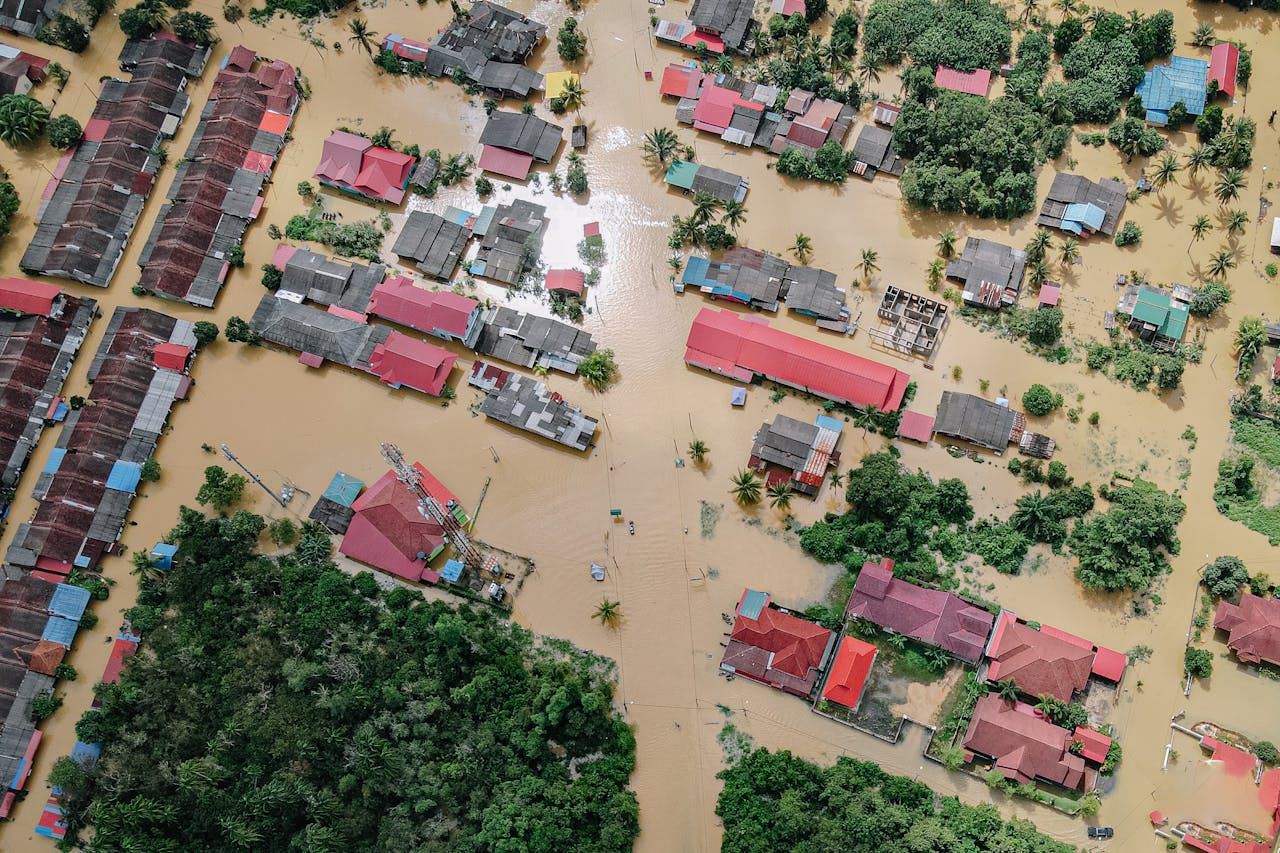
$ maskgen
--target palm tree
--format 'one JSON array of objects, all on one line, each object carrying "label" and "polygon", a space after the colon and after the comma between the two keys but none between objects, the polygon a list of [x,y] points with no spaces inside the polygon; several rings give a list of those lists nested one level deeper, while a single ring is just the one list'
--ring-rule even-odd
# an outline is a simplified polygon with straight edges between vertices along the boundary
[{"label": "palm tree", "polygon": [[1010,702],[1016,702],[1019,695],[1019,690],[1015,682],[1011,679],[1006,679],[997,683],[997,691],[1000,698]]},{"label": "palm tree", "polygon": [[1215,197],[1221,205],[1237,199],[1245,184],[1245,179],[1242,171],[1237,168],[1230,168],[1221,172],[1215,186]]},{"label": "palm tree", "polygon": [[643,136],[642,146],[645,156],[664,164],[675,156],[680,143],[675,132],[668,128],[655,128]]},{"label": "palm tree", "polygon": [[372,56],[378,34],[369,28],[367,20],[363,18],[356,18],[349,22],[348,28],[350,35],[348,41],[355,44],[369,55]]},{"label": "palm tree", "polygon": [[1209,272],[1211,277],[1216,278],[1223,278],[1228,270],[1235,268],[1236,264],[1235,254],[1233,251],[1223,250],[1212,256],[1209,263]]},{"label": "palm tree", "polygon": [[1188,154],[1187,165],[1190,173],[1193,178],[1197,177],[1200,171],[1204,169],[1208,169],[1212,164],[1214,156],[1214,151],[1205,145],[1199,145]]},{"label": "palm tree", "polygon": [[1054,87],[1046,90],[1043,99],[1042,109],[1047,119],[1053,124],[1069,123],[1073,115],[1068,107],[1066,96],[1068,91],[1064,88]]},{"label": "palm tree", "polygon": [[727,75],[732,75],[735,70],[733,59],[729,54],[723,53],[715,60],[714,67],[717,73]]},{"label": "palm tree", "polygon": [[864,53],[858,62],[856,68],[858,76],[864,86],[869,86],[874,83],[878,83],[880,79],[878,63],[869,55]]},{"label": "palm tree", "polygon": [[942,280],[945,270],[945,262],[941,259],[934,259],[930,264],[928,271],[928,278],[930,290],[937,290]]},{"label": "palm tree", "polygon": [[1091,30],[1098,25],[1101,21],[1106,19],[1108,15],[1107,10],[1096,5],[1091,8],[1086,16],[1086,20]]},{"label": "palm tree", "polygon": [[1238,364],[1237,377],[1251,369],[1253,362],[1266,343],[1266,331],[1262,320],[1256,317],[1245,317],[1239,323],[1235,337],[1235,344],[1238,354]]},{"label": "palm tree", "polygon": [[795,238],[790,250],[791,252],[802,265],[806,265],[813,252],[811,238],[803,233],[798,233]]},{"label": "palm tree", "polygon": [[768,487],[767,491],[770,501],[771,507],[786,512],[789,510],[791,502],[792,492],[790,485],[785,482],[780,482]]},{"label": "palm tree", "polygon": [[873,403],[865,407],[854,410],[853,417],[853,421],[854,425],[862,430],[864,438],[866,436],[868,429],[875,426],[878,409]]},{"label": "palm tree", "polygon": [[730,492],[739,503],[745,505],[757,504],[761,498],[761,482],[754,473],[748,470],[741,470],[731,477],[731,488]]},{"label": "palm tree", "polygon": [[731,231],[736,232],[740,225],[746,221],[746,212],[744,203],[737,200],[731,200],[723,204],[721,219],[721,223],[727,226]]},{"label": "palm tree", "polygon": [[1048,280],[1050,272],[1049,267],[1045,260],[1042,258],[1032,262],[1029,272],[1029,278],[1030,282],[1034,287],[1038,288]]},{"label": "palm tree", "polygon": [[1170,152],[1163,155],[1159,161],[1152,180],[1153,184],[1158,188],[1164,186],[1174,179],[1182,167],[1175,153]]},{"label": "palm tree", "polygon": [[1017,498],[1015,511],[1010,517],[1009,523],[1017,531],[1037,542],[1045,541],[1058,523],[1057,504],[1038,490],[1032,494]]},{"label": "palm tree", "polygon": [[1052,240],[1051,236],[1047,230],[1040,228],[1029,241],[1025,248],[1028,258],[1034,261],[1043,259],[1047,253],[1052,244]]},{"label": "palm tree", "polygon": [[1192,37],[1192,45],[1199,47],[1211,47],[1215,41],[1215,30],[1212,24],[1205,20],[1199,24],[1193,32]]},{"label": "palm tree", "polygon": [[605,597],[592,615],[592,618],[597,619],[606,627],[615,627],[620,619],[620,602],[616,601],[611,601]]},{"label": "palm tree", "polygon": [[1060,259],[1063,266],[1069,266],[1077,262],[1080,257],[1080,253],[1078,243],[1074,238],[1066,238],[1063,242],[1060,248]]},{"label": "palm tree", "polygon": [[1023,6],[1022,21],[1028,24],[1035,13],[1039,4],[1039,0],[1021,0]]},{"label": "palm tree", "polygon": [[889,635],[888,640],[889,644],[893,646],[896,650],[901,651],[905,650],[908,644],[908,637],[904,634],[895,632]]},{"label": "palm tree", "polygon": [[39,101],[26,95],[11,95],[0,98],[0,139],[11,146],[28,143],[39,137],[48,122],[49,116],[48,109]]},{"label": "palm tree", "polygon": [[1042,714],[1047,719],[1052,720],[1054,716],[1058,711],[1060,704],[1058,700],[1054,697],[1046,694],[1039,694],[1037,704],[1033,707]]},{"label": "palm tree", "polygon": [[844,57],[841,47],[832,40],[828,40],[818,51],[818,57],[829,72],[834,72],[836,68]]},{"label": "palm tree", "polygon": [[581,85],[580,81],[575,77],[571,77],[562,84],[560,98],[567,110],[573,110],[580,118],[580,111],[586,104],[585,98],[588,93]]},{"label": "palm tree", "polygon": [[688,454],[695,464],[702,464],[709,450],[708,446],[701,440],[696,439],[688,445]]},{"label": "palm tree", "polygon": [[1237,236],[1244,233],[1249,220],[1249,216],[1245,211],[1236,209],[1230,212],[1224,222],[1228,235]]},{"label": "palm tree", "polygon": [[694,194],[693,201],[694,209],[692,217],[696,224],[703,227],[713,220],[715,214],[720,208],[719,200],[707,193],[699,191]]},{"label": "palm tree", "polygon": [[857,265],[861,270],[865,281],[870,282],[872,275],[880,270],[877,263],[878,259],[878,251],[869,248],[862,250],[860,263]]},{"label": "palm tree", "polygon": [[939,235],[938,246],[938,251],[942,258],[950,258],[954,255],[957,236],[954,230],[949,229],[944,231]]},{"label": "palm tree", "polygon": [[1188,252],[1193,243],[1203,239],[1206,234],[1211,230],[1212,226],[1210,219],[1204,215],[1200,215],[1190,226],[1193,235],[1191,243],[1188,246]]},{"label": "palm tree", "polygon": [[845,477],[838,469],[833,469],[828,476],[828,480],[834,488],[839,488],[843,485]]},{"label": "palm tree", "polygon": [[1062,13],[1062,20],[1064,20],[1068,17],[1076,10],[1077,6],[1076,0],[1056,0],[1055,5]]}]

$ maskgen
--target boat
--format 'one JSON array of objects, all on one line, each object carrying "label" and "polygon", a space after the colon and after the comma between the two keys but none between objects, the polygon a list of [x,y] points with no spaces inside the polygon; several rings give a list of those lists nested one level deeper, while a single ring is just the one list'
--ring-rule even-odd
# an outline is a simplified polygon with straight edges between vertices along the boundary
[{"label": "boat", "polygon": [[595,562],[590,563],[590,573],[592,578],[597,581],[603,581],[605,577],[605,567],[602,565]]}]

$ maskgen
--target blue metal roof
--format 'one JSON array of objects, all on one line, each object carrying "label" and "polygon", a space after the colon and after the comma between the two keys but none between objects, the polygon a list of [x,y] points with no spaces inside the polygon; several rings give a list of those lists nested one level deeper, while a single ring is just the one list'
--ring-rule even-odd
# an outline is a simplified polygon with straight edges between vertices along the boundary
[{"label": "blue metal roof", "polygon": [[346,507],[350,507],[358,496],[365,483],[357,478],[343,472],[337,472],[323,494],[324,497]]},{"label": "blue metal roof", "polygon": [[113,465],[106,483],[107,488],[131,494],[135,493],[140,479],[141,467],[136,463],[126,462],[118,459]]},{"label": "blue metal roof", "polygon": [[1173,55],[1168,65],[1155,66],[1147,72],[1134,93],[1140,96],[1147,111],[1147,121],[1163,125],[1167,119],[1167,112],[1176,103],[1181,101],[1189,114],[1198,116],[1203,112],[1207,95],[1207,79],[1209,64],[1202,60]]},{"label": "blue metal roof", "polygon": [[65,455],[65,449],[60,447],[55,447],[51,452],[42,473],[56,473],[60,466]]},{"label": "blue metal roof", "polygon": [[1068,205],[1063,215],[1064,222],[1070,222],[1081,223],[1091,231],[1096,231],[1101,228],[1105,217],[1105,211],[1092,203],[1074,203]]},{"label": "blue metal roof", "polygon": [[441,570],[440,575],[443,579],[452,583],[457,583],[464,568],[464,564],[454,559],[448,559]]},{"label": "blue metal roof", "polygon": [[95,743],[87,743],[77,740],[71,752],[71,758],[83,766],[87,768],[95,764],[99,757],[101,752],[101,744]]},{"label": "blue metal roof", "polygon": [[764,608],[767,604],[769,598],[768,593],[760,591],[748,589],[744,594],[743,598],[738,611],[739,615],[752,619],[757,619]]},{"label": "blue metal roof", "polygon": [[90,599],[90,594],[88,590],[74,585],[60,583],[56,587],[48,608],[49,612],[78,622],[85,610]]},{"label": "blue metal roof", "polygon": [[160,542],[154,546],[149,555],[150,559],[156,566],[167,570],[172,568],[172,559],[178,549],[176,545]]},{"label": "blue metal roof", "polygon": [[52,614],[46,624],[41,639],[48,640],[61,644],[70,650],[76,632],[78,628],[78,621]]},{"label": "blue metal roof", "polygon": [[747,390],[745,387],[737,386],[732,389],[731,398],[731,405],[740,406],[745,404],[747,395]]},{"label": "blue metal roof", "polygon": [[714,283],[707,276],[711,262],[708,258],[693,256],[688,259],[681,281],[685,284],[701,287]]},{"label": "blue metal roof", "polygon": [[815,425],[822,429],[826,429],[838,433],[842,433],[843,423],[841,420],[822,414],[818,414],[815,419]]}]

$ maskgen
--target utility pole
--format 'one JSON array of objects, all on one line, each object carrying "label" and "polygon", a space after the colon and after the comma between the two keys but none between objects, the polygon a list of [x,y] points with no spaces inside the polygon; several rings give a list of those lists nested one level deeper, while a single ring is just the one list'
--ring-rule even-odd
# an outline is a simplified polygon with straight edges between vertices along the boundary
[{"label": "utility pole", "polygon": [[254,482],[266,491],[282,508],[286,508],[289,500],[293,494],[293,489],[286,487],[279,496],[271,489],[255,474],[242,463],[232,452],[226,443],[220,445],[221,450],[227,459],[235,463]]}]

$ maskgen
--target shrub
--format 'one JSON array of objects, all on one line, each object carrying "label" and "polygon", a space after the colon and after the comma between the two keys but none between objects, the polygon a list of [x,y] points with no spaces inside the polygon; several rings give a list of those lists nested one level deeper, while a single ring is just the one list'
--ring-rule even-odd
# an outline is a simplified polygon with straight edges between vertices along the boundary
[{"label": "shrub", "polygon": [[1184,667],[1186,672],[1197,678],[1207,678],[1212,675],[1213,661],[1213,655],[1207,650],[1188,646],[1184,653]]},{"label": "shrub", "polygon": [[1035,416],[1045,416],[1061,406],[1063,402],[1062,396],[1053,392],[1044,385],[1038,383],[1032,385],[1024,394],[1022,398],[1022,405],[1027,412]]},{"label": "shrub", "polygon": [[74,681],[78,678],[78,673],[74,666],[68,663],[63,662],[58,664],[55,668],[54,678],[61,680]]},{"label": "shrub", "polygon": [[140,479],[145,482],[155,482],[160,479],[161,471],[160,465],[152,455],[144,461],[140,467]]},{"label": "shrub", "polygon": [[79,123],[74,117],[64,114],[51,119],[46,127],[46,134],[50,145],[55,148],[65,150],[78,143],[83,135],[83,129]]},{"label": "shrub", "polygon": [[585,52],[586,38],[578,31],[578,23],[575,18],[569,17],[557,32],[557,51],[561,59],[568,63],[580,59]]},{"label": "shrub", "polygon": [[1265,741],[1258,741],[1254,746],[1254,753],[1264,764],[1271,765],[1276,765],[1280,760],[1280,752],[1272,742]]},{"label": "shrub", "polygon": [[63,696],[38,696],[33,698],[30,705],[31,717],[34,722],[38,724],[52,716],[63,703]]},{"label": "shrub", "polygon": [[1249,582],[1249,576],[1244,562],[1238,557],[1229,555],[1218,557],[1205,568],[1202,579],[1211,594],[1220,598],[1232,598],[1239,591],[1240,587]]},{"label": "shrub", "polygon": [[1141,240],[1143,235],[1142,230],[1136,223],[1130,222],[1126,222],[1119,232],[1115,235],[1114,242],[1117,247],[1124,247],[1138,244]]},{"label": "shrub", "polygon": [[1195,289],[1189,308],[1191,314],[1199,316],[1212,316],[1221,306],[1230,303],[1232,295],[1230,288],[1222,282],[1210,282]]}]

